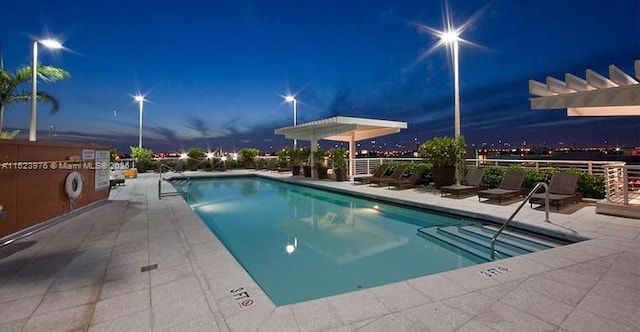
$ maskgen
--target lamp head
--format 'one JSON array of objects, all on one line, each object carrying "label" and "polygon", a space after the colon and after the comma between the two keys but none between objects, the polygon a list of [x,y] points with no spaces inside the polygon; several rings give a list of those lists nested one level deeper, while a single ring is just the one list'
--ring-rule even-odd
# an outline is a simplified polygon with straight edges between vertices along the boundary
[{"label": "lamp head", "polygon": [[457,42],[459,38],[458,37],[459,34],[458,31],[452,30],[453,31],[448,31],[441,34],[440,38],[442,42],[448,44],[452,43]]},{"label": "lamp head", "polygon": [[143,95],[137,95],[135,96],[134,97],[135,101],[140,102],[144,102],[145,100]]},{"label": "lamp head", "polygon": [[285,95],[285,101],[289,102],[293,102],[296,101],[295,97],[291,95],[287,95],[286,97]]},{"label": "lamp head", "polygon": [[59,49],[63,48],[63,45],[59,42],[57,40],[51,39],[46,39],[42,40],[39,40],[37,41],[46,47],[53,49]]}]

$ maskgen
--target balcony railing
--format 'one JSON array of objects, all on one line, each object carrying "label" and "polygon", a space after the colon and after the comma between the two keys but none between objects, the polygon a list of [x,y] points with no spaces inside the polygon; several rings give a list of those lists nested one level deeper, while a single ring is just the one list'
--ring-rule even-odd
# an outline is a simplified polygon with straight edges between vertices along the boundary
[{"label": "balcony railing", "polygon": [[607,201],[614,204],[631,205],[640,205],[640,165],[627,165],[623,163],[614,164],[603,166],[605,173],[605,183],[606,197]]}]

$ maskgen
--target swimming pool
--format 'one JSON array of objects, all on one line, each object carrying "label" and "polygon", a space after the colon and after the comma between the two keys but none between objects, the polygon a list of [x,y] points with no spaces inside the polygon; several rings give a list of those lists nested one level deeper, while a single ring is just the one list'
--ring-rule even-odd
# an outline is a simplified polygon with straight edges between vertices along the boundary
[{"label": "swimming pool", "polygon": [[[256,177],[196,179],[189,184],[187,200],[191,207],[233,255],[276,305],[285,305],[376,286],[455,269],[489,261],[488,253],[475,244],[483,233],[491,231],[476,222],[455,216],[426,212],[342,194]],[[501,251],[509,256],[530,252],[522,248],[544,249],[549,247],[532,243],[518,245],[503,243]],[[448,243],[447,238],[458,232],[471,239],[465,246]],[[522,242],[505,236],[505,242]]]}]

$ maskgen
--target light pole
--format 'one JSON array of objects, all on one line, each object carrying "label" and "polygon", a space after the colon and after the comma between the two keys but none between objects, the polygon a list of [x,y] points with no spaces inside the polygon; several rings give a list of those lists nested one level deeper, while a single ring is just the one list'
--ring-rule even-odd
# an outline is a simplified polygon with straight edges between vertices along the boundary
[{"label": "light pole", "polygon": [[139,107],[139,140],[138,147],[142,149],[142,132],[143,112],[143,104],[145,100],[143,95],[138,95],[134,96],[134,98],[137,103],[138,101]]},{"label": "light pole", "polygon": [[[297,113],[296,115],[297,109],[297,101],[294,96],[290,95],[288,95],[285,97],[285,101],[290,102],[292,103],[293,111],[293,126],[296,127],[296,123]],[[298,139],[294,138],[294,149],[298,148],[297,147],[297,140]]]},{"label": "light pole", "polygon": [[33,45],[33,53],[32,76],[32,91],[30,109],[30,117],[29,140],[32,141],[36,141],[37,132],[36,125],[36,109],[37,87],[37,65],[38,47],[38,43],[40,43],[46,47],[54,49],[59,49],[63,47],[62,44],[55,40],[51,39],[46,39],[42,40],[34,40]]},{"label": "light pole", "polygon": [[446,32],[441,35],[441,42],[445,44],[452,44],[453,51],[454,79],[454,137],[459,138],[461,134],[460,131],[460,104],[459,81],[459,72],[458,49],[459,46],[458,41],[458,32],[455,30],[451,30]]}]

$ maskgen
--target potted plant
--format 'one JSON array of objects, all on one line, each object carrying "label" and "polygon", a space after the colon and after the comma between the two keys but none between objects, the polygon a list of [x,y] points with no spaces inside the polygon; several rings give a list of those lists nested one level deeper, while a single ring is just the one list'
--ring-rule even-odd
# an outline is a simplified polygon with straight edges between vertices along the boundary
[{"label": "potted plant", "polygon": [[466,155],[466,150],[463,137],[456,138],[450,137],[436,137],[424,143],[419,148],[419,155],[432,165],[433,174],[435,187],[439,189],[442,186],[450,185],[454,183],[454,178],[456,175],[456,167],[462,169],[464,159]]},{"label": "potted plant", "polygon": [[190,148],[187,152],[188,161],[187,162],[188,166],[191,171],[197,171],[200,166],[201,161],[204,159],[205,155],[204,151],[202,149],[198,148]]},{"label": "potted plant", "polygon": [[151,163],[153,154],[152,150],[143,148],[135,147],[131,146],[131,155],[135,162],[135,166],[138,173],[145,173]]},{"label": "potted plant", "polygon": [[318,148],[313,154],[313,163],[317,173],[318,179],[323,179],[327,178],[327,168],[325,165],[325,159],[327,152],[323,149],[319,147]]},{"label": "potted plant", "polygon": [[335,148],[330,151],[330,158],[332,162],[333,166],[333,171],[336,177],[336,181],[347,181],[347,161],[345,157],[346,151],[342,148]]},{"label": "potted plant", "polygon": [[255,167],[255,160],[258,155],[259,151],[257,149],[253,148],[243,148],[239,153],[240,158],[241,160],[244,164],[245,168],[250,169],[256,168]]},{"label": "potted plant", "polygon": [[311,156],[311,152],[309,148],[303,148],[300,152],[300,157],[303,168],[303,173],[305,177],[311,177],[312,171],[310,158]]},{"label": "potted plant", "polygon": [[300,167],[302,162],[301,157],[301,150],[300,150],[296,148],[291,148],[288,153],[289,155],[289,161],[292,171],[292,175],[296,176],[301,174],[300,173]]}]

